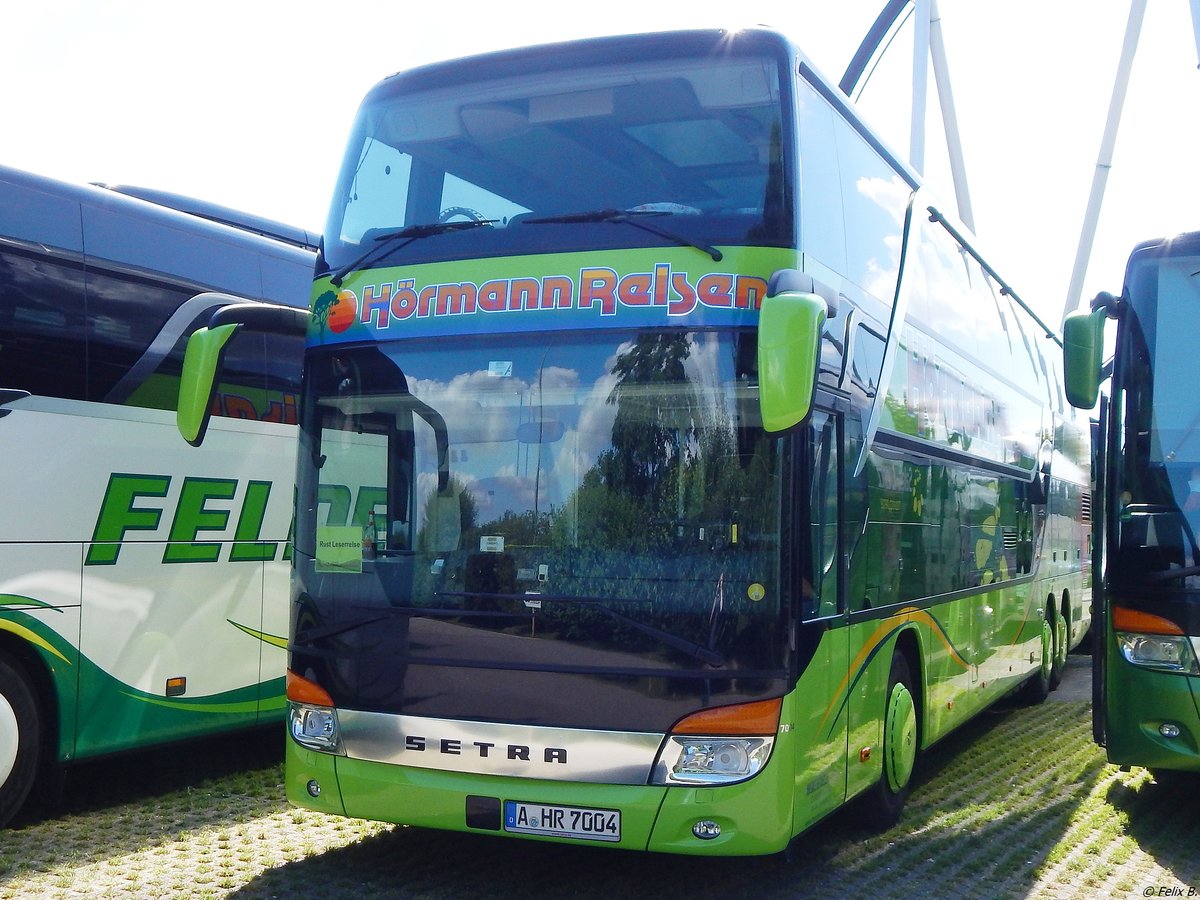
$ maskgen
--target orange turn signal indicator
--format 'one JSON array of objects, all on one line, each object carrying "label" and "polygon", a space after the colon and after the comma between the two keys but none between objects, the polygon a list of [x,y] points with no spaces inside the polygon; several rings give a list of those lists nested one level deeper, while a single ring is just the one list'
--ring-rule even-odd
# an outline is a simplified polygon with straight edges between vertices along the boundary
[{"label": "orange turn signal indicator", "polygon": [[286,698],[291,701],[319,706],[333,707],[335,704],[327,691],[314,681],[307,679],[288,669],[286,673]]},{"label": "orange turn signal indicator", "polygon": [[1149,634],[1176,635],[1185,635],[1183,629],[1173,622],[1165,618],[1152,614],[1119,606],[1113,606],[1112,611],[1113,631]]},{"label": "orange turn signal indicator", "polygon": [[677,722],[670,730],[673,734],[713,735],[727,736],[775,734],[778,730],[783,698],[705,709],[687,716]]}]

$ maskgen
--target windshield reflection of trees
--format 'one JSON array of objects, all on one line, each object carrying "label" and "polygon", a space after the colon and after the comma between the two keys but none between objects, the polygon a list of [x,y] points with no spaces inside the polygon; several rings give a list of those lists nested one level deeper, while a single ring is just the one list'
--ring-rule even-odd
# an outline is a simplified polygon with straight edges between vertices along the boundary
[{"label": "windshield reflection of trees", "polygon": [[[601,452],[563,504],[549,509],[508,510],[484,523],[469,490],[462,492],[463,548],[479,548],[482,536],[503,536],[503,553],[468,552],[461,570],[464,610],[498,613],[494,620],[466,620],[470,624],[639,652],[674,653],[653,635],[620,621],[624,616],[697,644],[767,667],[768,632],[777,618],[778,495],[774,444],[758,429],[737,429],[731,412],[688,377],[685,364],[693,348],[689,334],[645,332],[617,357],[610,373],[617,379],[604,402],[615,408],[610,446]],[[534,590],[548,598],[533,615],[515,598]],[[748,586],[761,583],[769,589],[765,603],[748,599]],[[435,594],[447,590],[446,582],[429,586]]]}]

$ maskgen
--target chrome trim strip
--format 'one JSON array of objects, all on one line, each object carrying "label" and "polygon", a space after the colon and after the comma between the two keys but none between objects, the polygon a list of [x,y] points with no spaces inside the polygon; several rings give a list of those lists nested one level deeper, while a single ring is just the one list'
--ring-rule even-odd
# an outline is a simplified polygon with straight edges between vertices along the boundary
[{"label": "chrome trim strip", "polygon": [[338,717],[344,750],[348,758],[435,770],[564,781],[636,785],[647,785],[664,735],[659,733],[615,732],[441,719],[338,709]]}]

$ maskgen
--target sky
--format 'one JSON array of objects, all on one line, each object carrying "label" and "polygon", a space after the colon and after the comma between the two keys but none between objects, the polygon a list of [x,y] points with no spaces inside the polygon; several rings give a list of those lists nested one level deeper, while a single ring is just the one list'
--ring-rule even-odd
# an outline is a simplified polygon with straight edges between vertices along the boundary
[{"label": "sky", "polygon": [[[0,57],[5,113],[0,125],[0,163],[68,181],[136,185],[186,194],[320,232],[356,107],[370,86],[394,71],[489,50],[579,37],[699,26],[765,24],[783,30],[832,82],[837,82],[885,0],[738,0],[734,2],[611,0],[596,5],[517,0],[504,3],[353,0],[212,0],[200,5],[151,0],[41,0],[6,10]],[[1062,316],[1131,6],[1127,0],[937,0],[980,251],[1015,291],[1052,324]],[[1085,302],[1102,289],[1119,293],[1127,254],[1138,241],[1200,228],[1200,72],[1189,0],[1149,0],[1082,295]],[[908,158],[913,29],[910,23],[895,39],[858,101],[867,119],[900,156]],[[930,89],[925,175],[948,209],[955,209],[936,94]]]}]

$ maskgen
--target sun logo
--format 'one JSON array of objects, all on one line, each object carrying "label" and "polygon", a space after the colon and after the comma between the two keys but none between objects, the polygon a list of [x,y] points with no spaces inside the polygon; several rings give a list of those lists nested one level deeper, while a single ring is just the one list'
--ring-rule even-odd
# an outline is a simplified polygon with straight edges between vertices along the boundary
[{"label": "sun logo", "polygon": [[312,313],[313,320],[318,328],[326,327],[332,332],[340,334],[348,329],[357,319],[358,303],[356,295],[351,290],[343,290],[337,293],[326,291],[314,301]]}]

